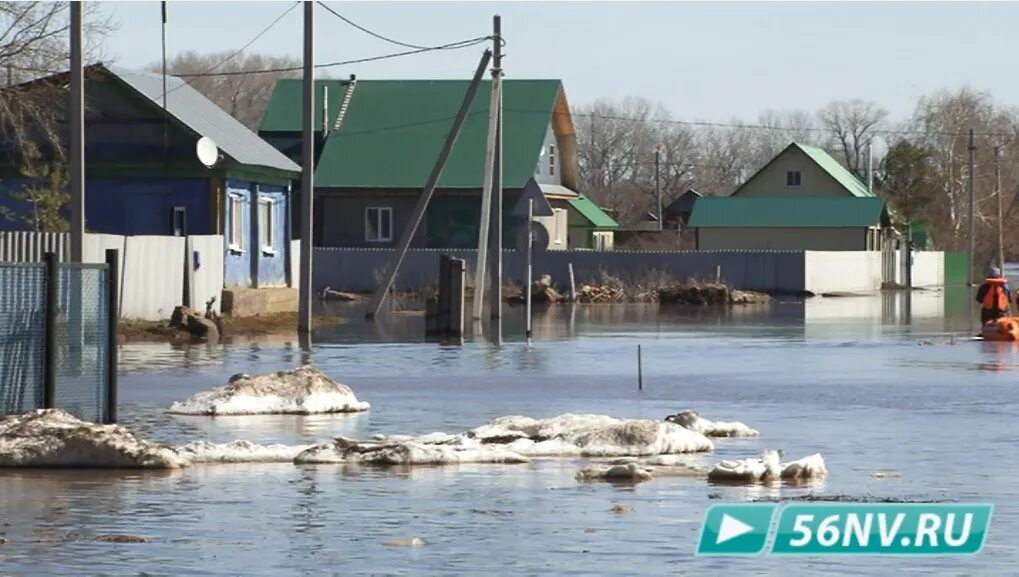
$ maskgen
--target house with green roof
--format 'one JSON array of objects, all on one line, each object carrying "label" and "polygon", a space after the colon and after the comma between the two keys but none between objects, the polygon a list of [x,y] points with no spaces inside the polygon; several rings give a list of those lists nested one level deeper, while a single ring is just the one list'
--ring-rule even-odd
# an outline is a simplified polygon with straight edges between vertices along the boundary
[{"label": "house with green roof", "polygon": [[[470,83],[464,80],[359,80],[354,76],[346,80],[316,80],[315,118],[316,144],[314,240],[317,246],[352,247],[393,247],[409,220]],[[589,199],[579,194],[575,132],[562,84],[557,80],[505,80],[503,98],[504,246],[512,247],[527,217],[514,210],[526,187],[536,187],[552,208],[553,216],[534,219],[548,231],[549,249],[584,248],[611,248],[615,222]],[[464,248],[477,247],[491,85],[484,81],[477,93],[412,246],[424,248]],[[276,84],[258,134],[297,163],[301,163],[301,80],[284,78]]]},{"label": "house with green roof", "polygon": [[703,197],[695,204],[688,226],[696,229],[697,250],[732,250],[739,249],[842,251],[880,250],[891,226],[889,214],[884,201],[822,149],[793,142],[728,197]]}]

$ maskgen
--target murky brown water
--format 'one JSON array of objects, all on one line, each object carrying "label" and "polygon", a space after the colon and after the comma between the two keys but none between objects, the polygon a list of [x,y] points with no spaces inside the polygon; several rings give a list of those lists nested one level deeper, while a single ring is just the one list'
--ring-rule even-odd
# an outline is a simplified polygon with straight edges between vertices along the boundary
[{"label": "murky brown water", "polygon": [[[679,575],[1003,575],[1016,573],[1019,557],[1010,535],[1019,528],[1019,463],[1010,456],[1017,443],[1019,346],[964,340],[976,332],[955,312],[969,309],[932,292],[914,298],[912,323],[904,324],[895,298],[831,299],[785,303],[727,314],[657,313],[655,306],[561,307],[542,314],[535,324],[536,340],[530,350],[522,343],[522,319],[515,309],[504,322],[504,344],[471,339],[461,346],[424,342],[420,315],[403,315],[372,326],[356,321],[317,336],[311,359],[373,404],[370,412],[357,416],[205,418],[168,416],[160,409],[195,392],[221,384],[233,373],[277,370],[301,363],[302,353],[295,344],[216,346],[133,345],[122,349],[122,422],[158,439],[179,443],[195,439],[296,443],[349,435],[458,431],[508,413],[543,416],[579,411],[654,418],[693,407],[709,418],[742,420],[763,431],[762,439],[722,441],[706,461],[755,455],[767,447],[781,447],[793,458],[819,451],[825,456],[832,476],[815,490],[831,494],[990,502],[996,505],[987,545],[980,555],[964,558],[694,558],[703,511],[715,502],[804,493],[805,489],[716,487],[699,480],[663,476],[634,488],[574,482],[578,462],[550,460],[511,466],[468,466],[381,471],[283,465],[198,466],[174,473],[0,472],[0,532],[11,542],[0,546],[0,575]],[[150,537],[149,543],[103,543],[94,538],[110,533]],[[636,391],[636,345],[642,345],[644,360],[644,392]],[[418,536],[429,542],[422,548],[390,547],[385,541]],[[900,471],[902,478],[878,480],[870,476],[876,470]],[[610,513],[615,502],[632,506],[632,514]]]}]

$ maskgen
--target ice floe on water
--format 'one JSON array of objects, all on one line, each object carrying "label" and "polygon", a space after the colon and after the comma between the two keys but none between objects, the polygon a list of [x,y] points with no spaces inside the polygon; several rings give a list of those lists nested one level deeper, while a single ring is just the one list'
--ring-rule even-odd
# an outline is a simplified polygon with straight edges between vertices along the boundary
[{"label": "ice floe on water", "polygon": [[186,466],[189,462],[171,447],[149,441],[118,425],[101,425],[80,420],[62,410],[46,409],[0,419],[0,467],[79,467],[172,469]]},{"label": "ice floe on water", "polygon": [[602,415],[577,415],[567,414],[547,419],[514,416],[502,417],[464,433],[454,434],[435,432],[416,437],[401,435],[377,435],[370,441],[358,441],[340,438],[332,442],[311,447],[296,457],[296,463],[358,463],[384,465],[479,463],[521,463],[535,457],[598,457],[643,456],[712,451],[713,443],[703,435],[674,424],[660,421],[623,419]]},{"label": "ice floe on water", "polygon": [[582,414],[566,414],[546,419],[537,419],[520,416],[501,417],[468,432],[466,436],[482,443],[503,445],[509,450],[531,457],[592,457],[643,456],[711,451],[714,447],[711,440],[699,433],[669,422],[632,419],[622,419],[604,415]]},{"label": "ice floe on water", "polygon": [[178,453],[191,463],[288,463],[293,461],[298,455],[311,445],[287,445],[279,444],[261,445],[242,440],[238,440],[227,443],[213,443],[204,440],[193,442],[178,448]]},{"label": "ice floe on water", "polygon": [[530,461],[527,457],[498,446],[485,446],[477,442],[461,439],[451,443],[429,443],[413,440],[361,442],[340,438],[332,442],[313,446],[297,455],[294,459],[295,464],[314,464],[343,463],[388,466],[403,465],[442,465],[466,463],[484,463],[507,464],[524,463]]},{"label": "ice floe on water", "polygon": [[814,454],[799,460],[782,464],[780,461],[782,454],[779,450],[764,450],[762,457],[737,460],[729,460],[718,463],[707,473],[710,481],[733,483],[768,483],[783,480],[797,482],[816,480],[827,476],[827,470],[823,459],[820,454]]},{"label": "ice floe on water", "polygon": [[665,420],[676,424],[709,437],[758,437],[761,433],[741,422],[720,422],[711,421],[700,416],[698,412],[689,410],[673,415],[666,416]]},{"label": "ice floe on water", "polygon": [[370,404],[358,400],[350,388],[331,379],[326,375],[313,367],[305,366],[296,369],[255,376],[241,374],[233,376],[226,386],[199,393],[182,402],[174,402],[168,412],[189,415],[244,415],[267,414],[310,414],[359,412],[368,410]]}]

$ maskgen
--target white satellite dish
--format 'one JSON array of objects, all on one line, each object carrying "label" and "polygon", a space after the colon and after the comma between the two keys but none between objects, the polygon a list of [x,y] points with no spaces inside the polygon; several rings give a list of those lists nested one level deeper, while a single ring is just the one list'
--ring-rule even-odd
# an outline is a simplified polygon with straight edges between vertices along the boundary
[{"label": "white satellite dish", "polygon": [[219,152],[216,143],[209,137],[203,136],[197,141],[196,148],[197,156],[201,163],[210,168],[214,166],[219,161]]}]

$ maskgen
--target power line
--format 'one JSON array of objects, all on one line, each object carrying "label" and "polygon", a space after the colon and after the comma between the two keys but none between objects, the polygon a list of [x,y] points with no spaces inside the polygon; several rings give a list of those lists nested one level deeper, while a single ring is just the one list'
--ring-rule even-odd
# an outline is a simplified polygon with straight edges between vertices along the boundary
[{"label": "power line", "polygon": [[411,44],[392,39],[366,28],[356,23],[337,12],[322,1],[318,1],[317,4],[324,8],[329,12],[353,27],[367,34],[376,38],[404,48],[419,49],[425,49],[430,47]]},{"label": "power line", "polygon": [[[239,49],[226,57],[205,71],[205,74],[211,73],[234,58],[239,55],[256,42],[274,27],[295,8],[300,4],[300,1],[295,1],[283,12],[259,32],[249,41]],[[184,80],[184,83],[177,86],[167,92],[167,94],[171,93],[187,85],[192,85],[196,80],[203,76],[193,76],[191,80]]]},{"label": "power line", "polygon": [[[479,37],[472,39],[464,40],[434,47],[430,47],[386,54],[371,57],[326,63],[316,64],[315,69],[328,68],[384,60],[433,51],[466,48],[490,41],[490,37]],[[177,76],[191,78],[238,76],[257,74],[292,72],[302,70],[303,66],[290,66],[244,71],[218,72],[187,74],[179,74]]]}]

